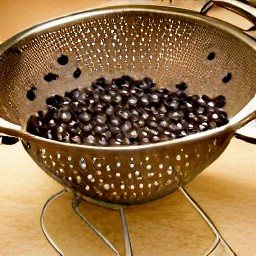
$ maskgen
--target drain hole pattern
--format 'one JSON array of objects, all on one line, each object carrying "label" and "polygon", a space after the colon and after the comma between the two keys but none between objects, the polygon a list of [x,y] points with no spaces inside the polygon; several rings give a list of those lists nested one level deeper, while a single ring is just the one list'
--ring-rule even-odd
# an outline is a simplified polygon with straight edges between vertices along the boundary
[{"label": "drain hole pattern", "polygon": [[193,151],[188,153],[182,148],[176,150],[165,155],[160,162],[159,156],[154,154],[142,157],[142,156],[126,158],[126,161],[117,157],[113,159],[109,162],[108,158],[103,156],[97,157],[89,157],[88,155],[72,157],[63,152],[62,154],[58,152],[53,154],[48,152],[44,149],[40,149],[38,153],[40,160],[54,177],[65,185],[82,194],[105,201],[115,202],[140,201],[160,195],[165,194],[174,190],[186,180],[190,180],[192,173],[197,161],[206,161],[209,156],[214,153],[217,145],[217,140],[214,139],[202,150],[195,147]]}]

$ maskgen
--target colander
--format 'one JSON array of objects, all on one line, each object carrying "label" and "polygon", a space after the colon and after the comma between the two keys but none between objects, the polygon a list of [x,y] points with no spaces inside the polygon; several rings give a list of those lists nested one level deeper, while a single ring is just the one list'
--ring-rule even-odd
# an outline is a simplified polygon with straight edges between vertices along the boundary
[{"label": "colander", "polygon": [[[1,113],[0,133],[20,138],[25,149],[34,161],[52,178],[76,194],[89,200],[95,200],[100,204],[109,206],[142,204],[163,196],[183,186],[195,177],[220,156],[237,130],[255,117],[256,67],[256,45],[255,40],[236,27],[216,19],[204,16],[196,12],[182,9],[160,6],[128,5],[96,9],[74,14],[41,24],[18,34],[1,45],[0,50],[0,99]],[[227,101],[225,108],[230,120],[227,125],[174,140],[145,145],[131,146],[107,147],[76,145],[44,139],[26,132],[26,123],[30,115],[45,107],[45,99],[54,94],[63,94],[68,90],[90,86],[91,82],[100,77],[110,79],[127,74],[138,80],[146,76],[151,77],[158,86],[173,89],[175,84],[184,81],[188,84],[187,94],[205,94],[211,97],[224,95]],[[68,64],[60,65],[57,60],[62,55],[68,56]],[[81,74],[78,78],[75,73],[79,69]],[[47,75],[53,79],[46,79]],[[32,93],[34,97],[27,97]]]}]

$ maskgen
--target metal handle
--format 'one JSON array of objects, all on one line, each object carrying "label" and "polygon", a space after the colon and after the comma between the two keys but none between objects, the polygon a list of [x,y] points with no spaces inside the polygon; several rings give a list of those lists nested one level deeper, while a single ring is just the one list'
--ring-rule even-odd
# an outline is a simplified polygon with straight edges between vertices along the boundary
[{"label": "metal handle", "polygon": [[230,120],[229,125],[232,126],[235,132],[242,127],[248,123],[256,118],[256,96],[254,96],[250,102],[236,115]]},{"label": "metal handle", "polygon": [[241,2],[236,0],[210,0],[206,2],[206,4],[202,7],[201,12],[201,14],[206,14],[213,4],[215,4],[219,6],[230,10],[234,12],[239,14],[244,17],[250,21],[254,24],[255,27],[256,23],[256,9],[252,6]]},{"label": "metal handle", "polygon": [[[14,144],[19,141],[18,137],[22,137],[22,128],[19,126],[11,123],[1,118],[0,119],[0,144],[10,145]],[[9,136],[4,136],[6,135],[11,135]]]},{"label": "metal handle", "polygon": [[206,14],[211,7],[215,4],[218,6],[225,8],[239,14],[244,17],[249,21],[252,22],[253,26],[247,30],[243,30],[244,32],[245,33],[255,39],[256,39],[256,8],[252,6],[256,5],[254,4],[252,5],[246,4],[236,0],[208,0],[201,10],[201,14]]}]

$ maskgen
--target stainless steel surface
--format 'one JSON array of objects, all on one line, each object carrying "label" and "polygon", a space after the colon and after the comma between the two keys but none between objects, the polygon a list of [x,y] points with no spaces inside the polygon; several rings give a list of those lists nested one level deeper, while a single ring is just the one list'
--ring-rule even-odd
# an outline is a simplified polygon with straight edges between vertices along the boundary
[{"label": "stainless steel surface", "polygon": [[249,20],[254,24],[255,27],[256,23],[256,9],[252,6],[244,3],[240,1],[234,0],[210,0],[206,2],[201,11],[201,13],[206,13],[211,7],[214,3],[221,7],[229,9],[243,16]]},{"label": "stainless steel surface", "polygon": [[[244,113],[240,112],[250,100],[255,100],[256,60],[255,41],[231,25],[201,15],[191,11],[164,7],[142,6],[125,6],[100,9],[76,14],[37,26],[18,35],[4,43],[0,49],[0,89],[1,117],[18,125],[14,127],[0,126],[0,132],[22,138],[25,149],[40,167],[53,178],[65,186],[82,195],[110,204],[129,204],[144,203],[168,194],[191,180],[213,162],[226,148],[235,131],[255,116],[255,107],[247,109]],[[176,140],[149,145],[112,148],[77,146],[51,141],[27,134],[24,130],[29,115],[42,108],[45,98],[53,94],[60,94],[71,88],[88,86],[91,81],[101,76],[113,78],[127,73],[137,79],[147,76],[152,77],[158,85],[171,88],[174,84],[184,80],[189,85],[188,93],[203,93],[210,96],[225,95],[227,102],[226,109],[231,119],[230,124],[220,128]],[[26,97],[27,91],[33,86],[37,88],[37,98],[30,102]],[[62,54],[69,56],[69,63],[64,66],[59,65],[56,60]],[[50,72],[58,75],[59,79],[47,83],[43,77]],[[83,72],[79,79],[74,79],[72,74],[78,66]],[[233,77],[229,83],[222,83],[222,79],[229,71]],[[217,55],[211,62],[206,58],[211,51]]]}]

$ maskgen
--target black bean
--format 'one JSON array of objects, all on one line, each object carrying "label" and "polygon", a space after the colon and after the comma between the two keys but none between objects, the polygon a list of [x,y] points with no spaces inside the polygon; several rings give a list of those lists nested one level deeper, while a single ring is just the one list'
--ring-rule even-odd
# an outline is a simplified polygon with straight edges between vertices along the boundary
[{"label": "black bean", "polygon": [[47,82],[50,82],[55,80],[59,78],[60,77],[56,74],[52,73],[48,73],[48,74],[44,76],[44,80]]},{"label": "black bean", "polygon": [[221,108],[225,106],[226,102],[226,100],[224,96],[220,95],[216,97],[212,100],[215,102],[215,103],[217,107]]},{"label": "black bean", "polygon": [[232,74],[231,73],[227,73],[222,79],[223,84],[224,83],[227,83],[231,80],[232,76]]},{"label": "black bean", "polygon": [[71,109],[75,112],[80,112],[82,109],[80,104],[79,101],[72,101],[70,104]]},{"label": "black bean", "polygon": [[62,54],[59,58],[58,56],[57,62],[61,65],[66,65],[68,62],[68,56]]},{"label": "black bean", "polygon": [[88,132],[92,130],[93,128],[93,127],[92,123],[83,123],[80,125],[80,129],[85,132]]},{"label": "black bean", "polygon": [[81,140],[80,136],[76,135],[72,137],[70,137],[70,141],[73,143],[77,144],[81,144]]},{"label": "black bean", "polygon": [[39,111],[36,116],[31,116],[27,125],[27,130],[33,134],[64,142],[79,144],[106,146],[111,145],[134,145],[169,140],[186,136],[187,135],[221,126],[228,123],[227,113],[222,109],[226,101],[224,96],[220,95],[214,98],[204,95],[203,96],[195,95],[189,96],[184,92],[188,86],[183,82],[175,86],[177,89],[175,93],[166,88],[157,88],[150,78],[146,78],[142,80],[134,80],[128,76],[114,79],[110,82],[102,78],[100,78],[91,83],[91,87],[86,87],[82,89],[77,88],[66,92],[64,96],[54,95],[46,99],[47,106],[47,110]]},{"label": "black bean", "polygon": [[161,121],[160,121],[159,125],[164,128],[167,128],[169,126],[169,122],[165,121],[167,120],[163,120]]},{"label": "black bean", "polygon": [[116,96],[112,97],[112,102],[117,105],[121,103],[122,102],[122,98],[121,95],[117,94],[119,95],[114,95]]},{"label": "black bean", "polygon": [[96,137],[96,144],[100,146],[107,146],[108,144],[108,142],[104,136],[100,136]]},{"label": "black bean", "polygon": [[113,79],[112,81],[112,85],[113,84],[117,86],[120,87],[125,84],[126,84],[126,80],[122,78],[116,78],[118,79]]},{"label": "black bean", "polygon": [[132,128],[132,125],[130,121],[125,121],[121,127],[121,129],[122,133],[126,133],[128,131]]},{"label": "black bean", "polygon": [[79,78],[81,74],[81,70],[82,69],[78,68],[74,71],[73,76],[75,78]]},{"label": "black bean", "polygon": [[30,90],[27,91],[26,97],[31,101],[32,101],[36,98],[37,92],[36,87],[33,86]]},{"label": "black bean", "polygon": [[128,120],[127,119],[129,118],[130,114],[130,112],[129,111],[125,109],[120,108],[116,110],[116,115],[122,119]]},{"label": "black bean", "polygon": [[79,115],[79,120],[80,120],[84,122],[89,122],[87,121],[91,120],[91,116],[92,116],[90,112],[86,110],[83,110]]},{"label": "black bean", "polygon": [[213,60],[215,57],[215,53],[214,52],[210,52],[208,56],[207,57],[208,60]]},{"label": "black bean", "polygon": [[93,118],[93,120],[94,120],[99,124],[105,124],[107,120],[107,116],[102,112],[98,112]]},{"label": "black bean", "polygon": [[89,145],[95,145],[95,143],[96,141],[94,136],[92,135],[88,135],[88,136],[83,138],[83,143]]},{"label": "black bean", "polygon": [[112,117],[111,115],[110,122],[111,126],[115,127],[119,127],[121,124],[121,118],[120,118],[117,116],[113,115]]},{"label": "black bean", "polygon": [[62,100],[63,98],[61,96],[57,95],[49,97],[46,99],[46,104],[49,106],[57,107]]},{"label": "black bean", "polygon": [[62,119],[65,123],[70,121],[72,116],[70,112],[70,111],[63,109],[65,110],[60,110],[60,119]]},{"label": "black bean", "polygon": [[134,95],[130,95],[127,100],[127,104],[131,106],[132,106],[136,105],[138,100],[136,96]]},{"label": "black bean", "polygon": [[210,97],[206,95],[202,95],[201,99],[207,104],[210,100],[211,101]]},{"label": "black bean", "polygon": [[114,114],[115,110],[114,106],[112,105],[108,105],[104,108],[104,112],[109,116],[112,116]]},{"label": "black bean", "polygon": [[105,133],[108,129],[107,125],[97,124],[93,127],[93,132],[94,130],[95,134],[100,134]]},{"label": "black bean", "polygon": [[123,76],[122,77],[122,78],[125,82],[126,84],[131,85],[133,83],[133,79],[129,76],[125,75]]},{"label": "black bean", "polygon": [[176,88],[182,91],[186,90],[187,88],[187,84],[185,82],[181,82],[178,84],[176,84]]},{"label": "black bean", "polygon": [[135,114],[132,114],[129,118],[129,120],[133,123],[135,123],[139,121],[140,120],[140,116]]},{"label": "black bean", "polygon": [[142,82],[141,88],[146,89],[150,89],[154,87],[154,84],[152,79],[148,77],[145,77],[143,80],[143,84]]},{"label": "black bean", "polygon": [[111,101],[111,96],[107,94],[104,94],[100,96],[100,98],[102,101],[107,103]]}]

